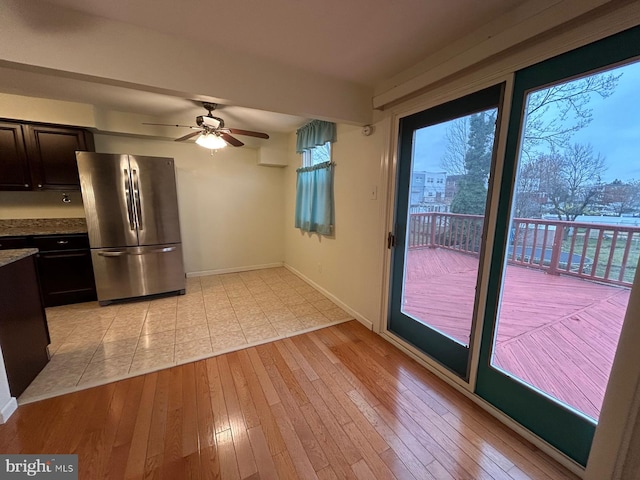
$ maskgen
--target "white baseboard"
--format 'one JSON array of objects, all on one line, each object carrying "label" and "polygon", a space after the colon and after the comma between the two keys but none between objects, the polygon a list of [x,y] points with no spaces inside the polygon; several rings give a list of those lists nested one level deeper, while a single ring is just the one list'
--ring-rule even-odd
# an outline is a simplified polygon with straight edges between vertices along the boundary
[{"label": "white baseboard", "polygon": [[0,409],[0,424],[4,424],[17,409],[18,405],[15,397],[11,397],[7,403]]},{"label": "white baseboard", "polygon": [[313,286],[317,290],[330,299],[331,301],[350,314],[357,320],[370,330],[373,330],[373,323],[361,314],[351,308],[332,294],[322,287],[288,264],[284,264],[284,267],[306,282]]},{"label": "white baseboard", "polygon": [[236,267],[224,269],[209,270],[203,271],[187,272],[186,275],[188,277],[198,277],[212,275],[241,272],[255,270],[271,268],[283,267],[285,263],[281,262],[274,263],[241,267]]}]

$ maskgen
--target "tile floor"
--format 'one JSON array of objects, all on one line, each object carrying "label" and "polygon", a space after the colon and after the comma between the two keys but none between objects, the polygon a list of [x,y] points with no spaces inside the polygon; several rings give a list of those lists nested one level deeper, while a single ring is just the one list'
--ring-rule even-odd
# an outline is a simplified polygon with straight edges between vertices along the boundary
[{"label": "tile floor", "polygon": [[51,339],[50,352],[52,356],[48,364],[19,398],[19,403],[23,404],[200,359],[342,322],[354,318],[308,284],[283,267],[237,273],[187,278],[187,295],[100,307],[94,302],[50,308],[46,310]]}]

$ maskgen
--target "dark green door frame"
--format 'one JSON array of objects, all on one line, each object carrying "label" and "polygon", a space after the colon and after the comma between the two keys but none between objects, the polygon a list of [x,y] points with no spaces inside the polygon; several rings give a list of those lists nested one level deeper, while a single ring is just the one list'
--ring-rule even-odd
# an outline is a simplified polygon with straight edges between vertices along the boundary
[{"label": "dark green door frame", "polygon": [[513,97],[505,150],[505,162],[497,212],[497,221],[488,284],[487,304],[485,310],[476,387],[475,392],[519,423],[582,465],[586,465],[596,426],[595,422],[552,400],[502,372],[490,366],[490,362],[501,287],[511,208],[511,199],[514,192],[515,176],[525,98],[529,91],[578,76],[626,62],[640,55],[640,26],[524,69],[515,74]]},{"label": "dark green door frame", "polygon": [[403,118],[400,121],[395,223],[396,246],[392,258],[390,308],[388,329],[436,360],[445,367],[467,381],[469,373],[470,349],[404,314],[402,310],[402,299],[404,279],[407,224],[414,142],[414,134],[416,130],[482,111],[500,106],[504,84],[499,84]]}]

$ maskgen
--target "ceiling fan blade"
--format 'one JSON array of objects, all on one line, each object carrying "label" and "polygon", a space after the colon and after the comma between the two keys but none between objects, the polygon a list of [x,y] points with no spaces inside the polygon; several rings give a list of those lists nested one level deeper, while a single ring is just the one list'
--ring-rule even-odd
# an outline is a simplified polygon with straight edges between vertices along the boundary
[{"label": "ceiling fan blade", "polygon": [[143,125],[147,125],[164,126],[173,127],[192,128],[199,128],[197,127],[187,125],[171,124],[158,123],[154,123],[142,122]]},{"label": "ceiling fan blade", "polygon": [[245,144],[244,143],[232,136],[226,133],[222,132],[221,131],[220,135],[225,141],[233,146],[238,147],[242,146]]},{"label": "ceiling fan blade", "polygon": [[176,139],[174,141],[178,142],[179,141],[183,141],[191,138],[202,133],[199,131],[195,131],[184,136]]},{"label": "ceiling fan blade", "polygon": [[249,136],[266,139],[269,139],[269,135],[265,133],[258,132],[239,129],[232,128],[228,128],[225,130],[227,130],[231,133],[239,135],[244,135]]}]

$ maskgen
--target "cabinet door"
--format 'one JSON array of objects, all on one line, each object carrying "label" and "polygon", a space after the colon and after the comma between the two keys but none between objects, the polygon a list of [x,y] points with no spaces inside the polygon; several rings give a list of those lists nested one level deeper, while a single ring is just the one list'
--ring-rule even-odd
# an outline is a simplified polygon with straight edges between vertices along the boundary
[{"label": "cabinet door", "polygon": [[6,265],[0,268],[0,284],[4,285],[0,291],[0,342],[11,395],[18,398],[48,362],[48,357],[46,347],[50,342],[47,325],[39,291],[33,257],[31,256]]},{"label": "cabinet door", "polygon": [[31,189],[31,183],[26,152],[22,125],[17,123],[0,122],[0,190],[27,190]]},{"label": "cabinet door", "polygon": [[86,151],[93,150],[92,134],[81,129],[49,126],[29,125],[29,140],[27,144],[29,149],[29,160],[32,176],[36,189],[71,190],[79,190],[80,184],[75,153],[77,151]]},{"label": "cabinet door", "polygon": [[24,236],[20,236],[16,237],[0,237],[0,250],[29,248],[32,246],[30,241],[28,237]]},{"label": "cabinet door", "polygon": [[39,253],[38,258],[38,268],[43,299],[45,307],[49,307],[68,304],[91,301],[96,300],[96,294],[90,250],[74,250]]}]

